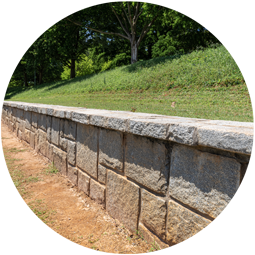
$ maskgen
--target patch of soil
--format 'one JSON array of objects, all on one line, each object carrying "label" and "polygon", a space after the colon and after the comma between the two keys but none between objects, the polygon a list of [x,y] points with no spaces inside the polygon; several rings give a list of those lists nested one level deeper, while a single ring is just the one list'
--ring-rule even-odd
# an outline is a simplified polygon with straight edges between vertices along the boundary
[{"label": "patch of soil", "polygon": [[76,243],[86,247],[101,251],[115,253],[144,253],[153,250],[152,245],[147,242],[137,235],[130,235],[129,231],[118,221],[114,219],[99,205],[83,193],[66,178],[58,173],[56,174],[47,173],[46,169],[50,167],[50,162],[44,157],[35,152],[26,142],[20,140],[2,123],[2,142],[5,153],[5,158],[13,159],[17,159],[14,168],[18,168],[22,173],[24,181],[21,186],[24,192],[20,192],[24,200],[37,215],[52,229],[64,237]]}]

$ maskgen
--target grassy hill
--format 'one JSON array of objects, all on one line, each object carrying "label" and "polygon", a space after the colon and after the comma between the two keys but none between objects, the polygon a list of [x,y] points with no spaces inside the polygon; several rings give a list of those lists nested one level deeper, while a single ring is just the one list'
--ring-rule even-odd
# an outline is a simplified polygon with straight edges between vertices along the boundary
[{"label": "grassy hill", "polygon": [[195,51],[189,54],[157,58],[147,61],[141,61],[132,65],[124,66],[97,74],[84,76],[73,79],[51,83],[43,84],[34,88],[28,88],[28,89],[17,87],[7,89],[6,100],[40,103],[103,109],[133,111],[179,116],[212,119],[220,119],[242,121],[253,121],[251,103],[248,91],[245,82],[239,69],[232,57],[224,47],[221,46],[217,48],[209,48],[202,51]]}]

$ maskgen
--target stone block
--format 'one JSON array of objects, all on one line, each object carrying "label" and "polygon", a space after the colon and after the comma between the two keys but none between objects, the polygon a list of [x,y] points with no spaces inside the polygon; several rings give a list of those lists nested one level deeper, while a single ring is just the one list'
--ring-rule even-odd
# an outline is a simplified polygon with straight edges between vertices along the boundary
[{"label": "stone block", "polygon": [[154,195],[150,193],[143,189],[141,191],[141,211],[140,222],[142,222],[148,229],[159,237],[163,240],[165,240],[166,226],[166,220],[167,208],[165,200]]},{"label": "stone block", "polygon": [[147,243],[152,244],[154,244],[158,249],[162,249],[170,247],[169,246],[169,245],[165,243],[165,242],[161,240],[154,234],[149,230],[141,223],[139,223],[139,232],[138,232],[140,237],[144,239]]},{"label": "stone block", "polygon": [[246,181],[245,186],[245,191],[244,210],[244,214],[243,225],[246,231],[250,236],[254,237],[254,173],[253,164],[248,164],[247,169]]},{"label": "stone block", "polygon": [[98,132],[98,128],[77,123],[77,157],[76,155],[77,166],[95,178],[97,178],[97,148]]},{"label": "stone block", "polygon": [[17,121],[20,122],[24,119],[24,111],[21,109],[16,109],[16,113]]},{"label": "stone block", "polygon": [[92,179],[91,178],[90,185],[90,197],[98,203],[104,206],[105,208],[105,190],[106,190],[105,186],[102,185]]},{"label": "stone block", "polygon": [[47,141],[46,144],[46,156],[52,163],[53,161],[53,148],[54,146]]},{"label": "stone block", "polygon": [[30,144],[30,137],[31,131],[27,129],[25,129],[24,136],[24,140],[28,143]]},{"label": "stone block", "polygon": [[170,151],[169,144],[166,142],[151,138],[142,137],[134,135],[127,134],[126,139],[125,166],[125,174],[132,179],[141,184],[158,193],[166,194],[169,175]]},{"label": "stone block", "polygon": [[51,142],[57,146],[59,145],[60,127],[60,119],[58,118],[52,117],[52,122],[51,137]]},{"label": "stone block", "polygon": [[62,137],[60,137],[59,140],[59,146],[62,150],[67,151],[67,148],[68,140]]},{"label": "stone block", "polygon": [[43,129],[41,130],[46,131],[47,126],[46,115],[44,114],[40,114],[38,117],[38,128]]},{"label": "stone block", "polygon": [[77,186],[78,184],[78,172],[77,168],[69,164],[68,163],[68,168],[67,175],[68,179],[75,185]]},{"label": "stone block", "polygon": [[64,138],[64,133],[65,123],[65,119],[60,118],[59,125],[59,136],[63,138]]},{"label": "stone block", "polygon": [[67,175],[67,165],[66,156],[66,152],[65,152],[61,150],[56,147],[53,147],[53,160],[55,167],[62,173],[60,174]]},{"label": "stone block", "polygon": [[36,133],[32,132],[30,134],[30,145],[34,150],[35,146],[35,134]]},{"label": "stone block", "polygon": [[190,147],[179,145],[174,145],[172,152],[170,174],[170,187],[169,192],[172,197],[193,208],[203,213],[215,218],[220,214],[234,195],[238,188],[240,183],[240,175],[241,165],[234,159],[199,151]]},{"label": "stone block", "polygon": [[76,123],[72,121],[69,120],[65,120],[64,125],[64,135],[67,139],[68,138],[72,140],[75,140],[76,138]]},{"label": "stone block", "polygon": [[216,224],[211,221],[204,218],[199,215],[194,213],[173,201],[169,201],[168,209],[167,226],[167,241],[172,248],[176,249],[179,253],[194,254],[230,254],[235,253],[239,254],[244,253],[253,253],[253,244],[247,240],[232,232]]},{"label": "stone block", "polygon": [[105,167],[99,164],[98,167],[98,181],[104,184],[106,183],[106,175],[107,171]]},{"label": "stone block", "polygon": [[84,124],[89,124],[89,116],[88,114],[76,111],[77,112],[73,112],[72,115],[72,120],[76,122],[78,122]]},{"label": "stone block", "polygon": [[111,216],[121,221],[127,228],[133,232],[135,232],[138,228],[139,203],[139,187],[135,184],[129,181],[123,177],[117,174],[110,170],[109,169],[107,174],[106,205],[106,209]]},{"label": "stone block", "polygon": [[32,117],[31,112],[29,112],[25,111],[24,117],[25,121],[25,128],[29,130],[31,129]]},{"label": "stone block", "polygon": [[46,120],[47,132],[47,138],[48,142],[51,142],[51,137],[52,123],[52,117],[50,116],[46,116]]},{"label": "stone block", "polygon": [[67,159],[70,164],[75,165],[76,163],[76,143],[69,140],[67,142]]},{"label": "stone block", "polygon": [[80,170],[78,170],[78,188],[84,192],[85,194],[89,196],[89,192],[90,180],[91,179],[87,174]]},{"label": "stone block", "polygon": [[123,133],[116,131],[109,130],[105,129],[100,129],[99,134],[99,163],[102,165],[116,170],[123,171],[123,150],[124,148]]},{"label": "stone block", "polygon": [[36,128],[38,128],[38,120],[39,114],[37,113],[32,112],[32,126]]},{"label": "stone block", "polygon": [[22,131],[20,130],[18,130],[18,137],[21,141],[22,139]]},{"label": "stone block", "polygon": [[37,148],[40,153],[45,156],[46,156],[46,151],[47,141],[46,132],[43,132],[45,131],[39,129],[38,132],[38,141]]}]

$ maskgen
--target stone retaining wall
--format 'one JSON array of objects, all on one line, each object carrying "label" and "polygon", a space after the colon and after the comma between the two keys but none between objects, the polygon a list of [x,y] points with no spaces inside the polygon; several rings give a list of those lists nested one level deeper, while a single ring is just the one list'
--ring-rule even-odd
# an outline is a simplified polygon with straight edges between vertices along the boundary
[{"label": "stone retaining wall", "polygon": [[178,243],[192,236],[204,228],[219,215],[233,197],[239,186],[245,173],[250,157],[253,140],[253,123],[247,123],[175,117],[140,113],[100,110],[15,102],[4,102],[2,113],[2,121],[21,139],[26,141],[30,146],[53,162],[56,168],[81,190],[104,207],[112,217],[118,219],[130,230],[144,236],[149,242],[156,241],[161,248]]}]

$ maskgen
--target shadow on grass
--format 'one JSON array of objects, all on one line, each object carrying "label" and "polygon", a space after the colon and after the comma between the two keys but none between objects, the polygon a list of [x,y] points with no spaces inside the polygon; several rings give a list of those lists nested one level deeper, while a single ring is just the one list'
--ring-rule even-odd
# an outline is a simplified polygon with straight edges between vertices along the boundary
[{"label": "shadow on grass", "polygon": [[16,95],[22,93],[31,89],[36,90],[46,88],[46,90],[50,91],[60,87],[63,86],[67,85],[74,82],[81,82],[92,77],[97,74],[89,74],[91,75],[82,76],[67,80],[41,84],[34,87],[35,86],[25,87],[18,86],[12,87],[8,87],[5,95],[5,99],[3,100],[7,100],[10,99]]},{"label": "shadow on grass", "polygon": [[164,63],[173,61],[175,59],[179,59],[183,54],[177,54],[175,55],[169,56],[159,57],[152,59],[144,61],[140,61],[131,65],[126,66],[126,67],[122,69],[127,72],[135,72],[142,69],[143,68],[150,68],[159,64],[163,64]]}]

